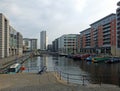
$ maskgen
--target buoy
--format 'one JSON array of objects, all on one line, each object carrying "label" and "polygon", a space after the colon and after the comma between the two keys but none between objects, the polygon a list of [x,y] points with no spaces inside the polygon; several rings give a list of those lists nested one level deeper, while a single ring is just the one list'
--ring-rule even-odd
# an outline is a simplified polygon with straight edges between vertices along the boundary
[{"label": "buoy", "polygon": [[25,67],[23,66],[19,69],[21,69],[21,71],[25,70]]}]

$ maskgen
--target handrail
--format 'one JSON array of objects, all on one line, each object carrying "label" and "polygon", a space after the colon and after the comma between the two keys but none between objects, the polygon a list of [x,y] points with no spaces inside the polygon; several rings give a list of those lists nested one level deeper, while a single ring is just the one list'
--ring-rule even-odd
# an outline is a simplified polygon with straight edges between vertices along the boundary
[{"label": "handrail", "polygon": [[[67,84],[72,83],[71,80],[77,81],[81,82],[82,85],[85,85],[85,82],[89,80],[90,79],[85,78],[88,77],[86,74],[78,74],[66,73],[62,71],[57,69],[56,67],[55,69],[54,69],[57,74],[57,75],[61,81],[62,79],[67,81]],[[75,77],[79,77],[77,78],[73,78]],[[73,76],[74,76],[74,77],[70,77]],[[75,83],[78,84],[80,83]]]},{"label": "handrail", "polygon": [[[101,85],[103,80],[102,77],[110,77],[110,75],[106,75],[104,76],[100,75],[102,76],[98,75],[100,76],[96,75],[98,76],[94,75],[96,76],[84,74],[78,74],[66,73],[56,68],[54,69],[56,73],[58,78],[61,80],[65,80],[67,83],[67,84],[71,83],[75,83],[76,80],[76,84],[79,84],[85,85],[90,83],[94,83],[99,84]],[[93,78],[95,79],[92,79]],[[78,83],[78,82],[79,82],[80,83]]]}]

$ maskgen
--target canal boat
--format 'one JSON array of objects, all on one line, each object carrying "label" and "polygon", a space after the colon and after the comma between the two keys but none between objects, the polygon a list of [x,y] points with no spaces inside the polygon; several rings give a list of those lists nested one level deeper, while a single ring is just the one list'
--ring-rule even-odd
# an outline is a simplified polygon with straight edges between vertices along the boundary
[{"label": "canal boat", "polygon": [[92,62],[95,63],[104,62],[110,58],[108,57],[96,57],[92,59]]},{"label": "canal boat", "polygon": [[69,54],[65,57],[70,58],[74,57],[73,56],[73,54]]},{"label": "canal boat", "polygon": [[118,57],[111,57],[113,58],[109,58],[109,59],[104,62],[106,63],[116,63],[120,62],[120,58]]},{"label": "canal boat", "polygon": [[84,60],[89,61],[91,62],[92,61],[92,57],[90,56],[88,57]]},{"label": "canal boat", "polygon": [[81,54],[81,59],[84,60],[91,55],[89,54],[83,54],[82,56]]},{"label": "canal boat", "polygon": [[81,55],[80,54],[76,54],[71,57],[75,60],[81,60]]},{"label": "canal boat", "polygon": [[63,53],[59,53],[59,56],[67,56],[68,54]]},{"label": "canal boat", "polygon": [[8,71],[10,73],[15,73],[19,72],[20,68],[21,68],[21,64],[20,63],[16,63],[12,65],[11,65]]}]

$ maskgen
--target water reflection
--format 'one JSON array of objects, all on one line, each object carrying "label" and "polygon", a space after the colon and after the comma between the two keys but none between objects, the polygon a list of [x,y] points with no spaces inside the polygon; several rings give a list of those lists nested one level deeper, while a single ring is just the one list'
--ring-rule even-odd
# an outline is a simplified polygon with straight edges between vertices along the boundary
[{"label": "water reflection", "polygon": [[[24,65],[26,68],[27,69],[23,72],[33,72],[37,73],[41,68],[41,67],[45,66],[47,67],[47,71],[54,71],[54,67],[58,68],[61,71],[67,73],[81,75],[81,74],[85,74],[92,80],[89,82],[96,83],[100,83],[98,82],[102,81],[102,83],[109,84],[113,84],[120,85],[120,63],[114,64],[108,64],[102,63],[98,64],[94,64],[90,62],[80,61],[75,61],[71,59],[65,57],[51,56],[45,55],[41,57],[35,57],[27,60],[24,64]],[[56,63],[57,61],[57,65]],[[80,82],[79,80],[78,82]]]},{"label": "water reflection", "polygon": [[111,84],[113,84],[120,85],[120,65],[119,67],[120,63],[114,64],[107,64],[103,63],[97,64],[91,64],[93,63],[89,64],[85,62],[81,61],[80,64],[79,63],[81,69],[91,74],[91,80],[92,78],[93,82],[97,82],[102,81],[102,83]]}]

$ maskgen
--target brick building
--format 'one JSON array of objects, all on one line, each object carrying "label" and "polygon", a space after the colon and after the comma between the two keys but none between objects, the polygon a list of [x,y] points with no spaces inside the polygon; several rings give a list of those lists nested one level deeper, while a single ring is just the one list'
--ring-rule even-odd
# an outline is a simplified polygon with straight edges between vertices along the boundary
[{"label": "brick building", "polygon": [[95,22],[90,25],[91,27],[80,32],[81,40],[82,40],[81,43],[82,45],[80,49],[80,52],[86,53],[90,52],[88,53],[102,53],[107,54],[105,53],[115,55],[116,48],[115,50],[116,44],[116,14],[113,14],[113,13]]}]

